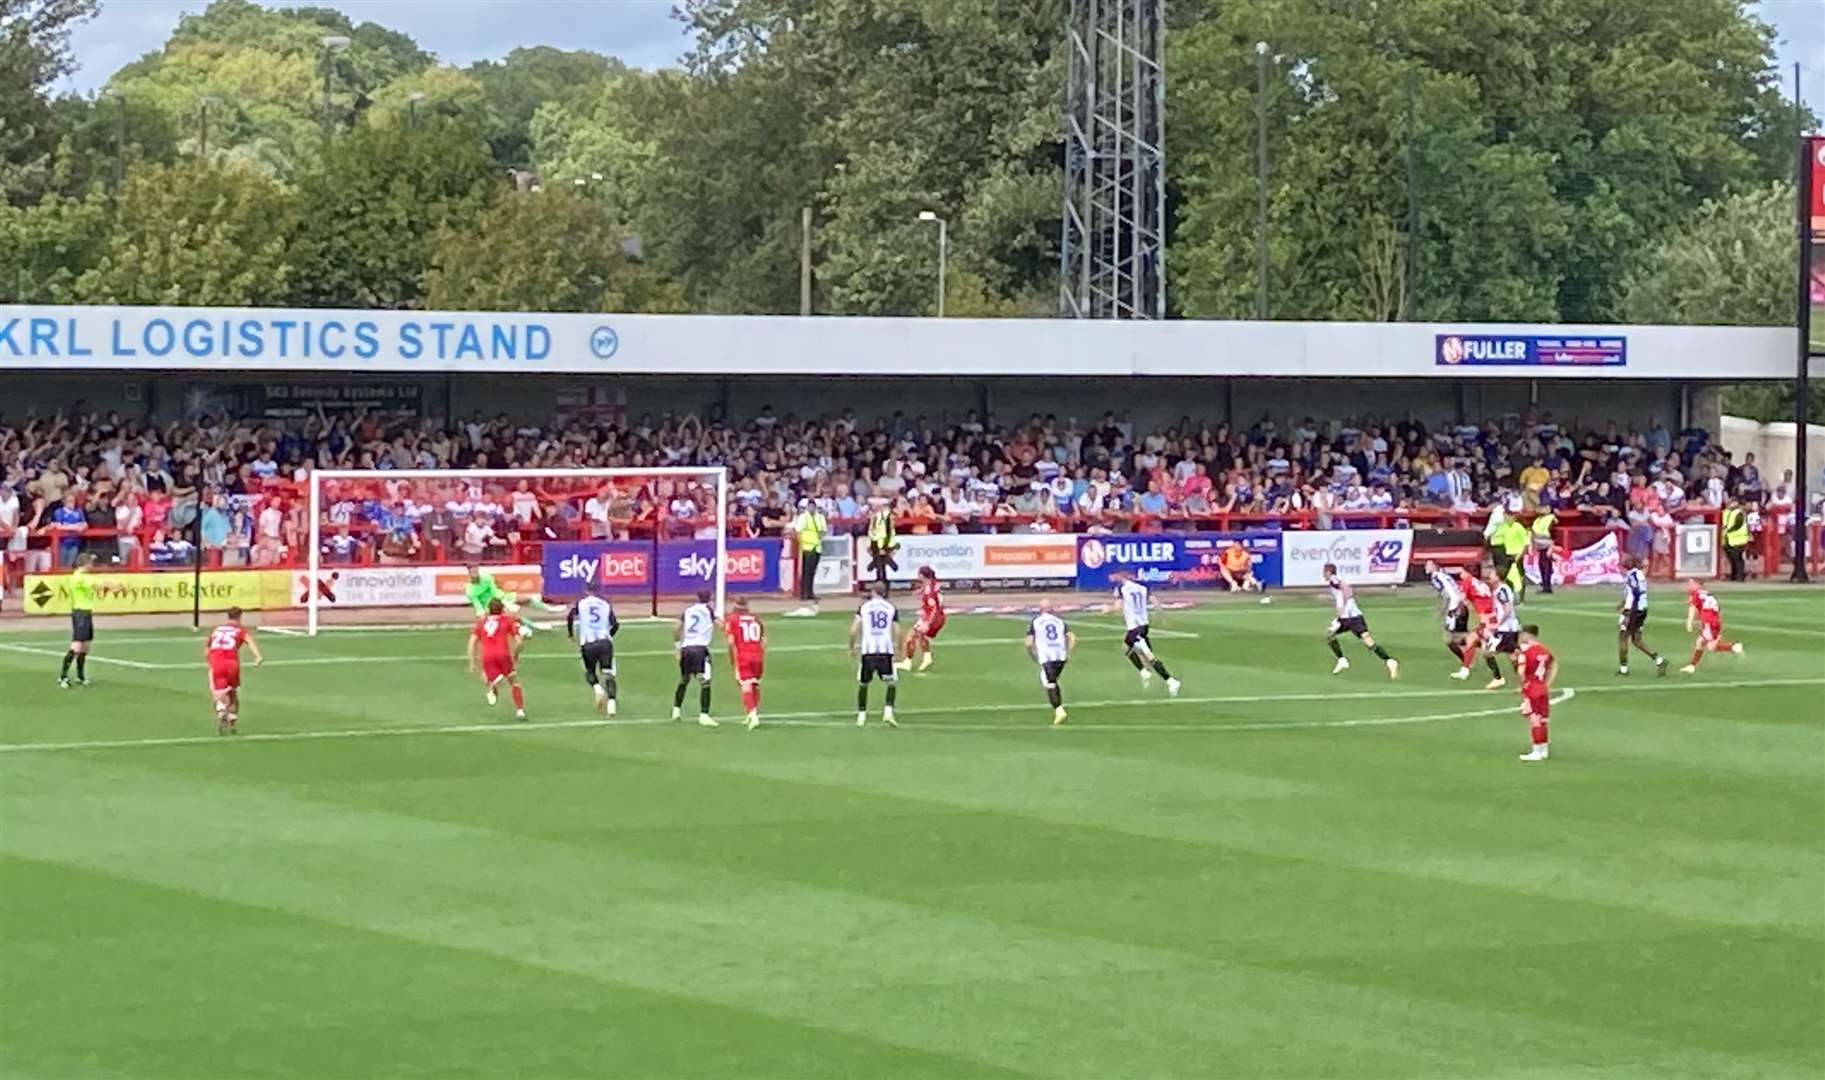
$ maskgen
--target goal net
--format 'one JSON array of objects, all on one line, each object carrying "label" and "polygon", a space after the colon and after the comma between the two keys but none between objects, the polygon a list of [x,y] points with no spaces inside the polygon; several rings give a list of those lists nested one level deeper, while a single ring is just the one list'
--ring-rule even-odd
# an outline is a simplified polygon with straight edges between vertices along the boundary
[{"label": "goal net", "polygon": [[[731,561],[727,472],[724,468],[683,467],[619,469],[323,470],[309,476],[307,564],[299,592],[305,597],[307,632],[338,625],[384,621],[382,609],[414,609],[468,618],[472,578],[486,577],[529,619],[556,617],[592,583],[623,608],[660,614],[662,603],[709,589],[718,615],[723,611]],[[735,551],[742,589],[779,588],[777,542],[751,538]],[[423,621],[407,614],[396,621]]]}]

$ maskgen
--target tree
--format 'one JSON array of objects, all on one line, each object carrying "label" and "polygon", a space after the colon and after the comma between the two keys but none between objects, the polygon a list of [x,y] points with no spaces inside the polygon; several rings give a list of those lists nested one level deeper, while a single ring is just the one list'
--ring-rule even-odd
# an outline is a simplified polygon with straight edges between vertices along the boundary
[{"label": "tree", "polygon": [[47,89],[73,68],[68,39],[75,26],[95,13],[98,0],[0,0],[0,197],[17,204],[35,199],[47,189],[49,158],[58,141]]},{"label": "tree", "polygon": [[541,105],[534,114],[529,128],[533,166],[546,186],[572,184],[610,209],[611,215],[621,222],[630,222],[641,214],[660,152],[659,144],[632,119],[626,102],[629,84],[649,77],[639,73],[627,73],[598,84],[593,99],[573,107],[554,102]]},{"label": "tree", "polygon": [[635,114],[660,134],[655,191],[640,226],[658,261],[684,281],[697,307],[745,311],[796,311],[800,208],[816,207],[819,310],[861,314],[922,312],[932,306],[930,232],[915,221],[918,211],[929,208],[956,222],[979,220],[985,227],[956,230],[956,254],[1001,299],[1055,290],[1060,141],[1057,119],[1064,0],[995,4],[980,0],[834,0],[810,6],[790,0],[689,0],[680,11],[697,33],[686,79],[648,83],[665,107]]},{"label": "tree", "polygon": [[54,127],[62,134],[51,164],[50,183],[55,191],[77,197],[97,189],[113,190],[117,168],[121,175],[141,165],[170,164],[176,159],[180,134],[170,125],[163,111],[145,102],[112,95],[94,99],[66,96],[53,102]]},{"label": "tree", "polygon": [[[1171,37],[1171,167],[1179,199],[1172,257],[1180,304],[1187,315],[1234,316],[1252,310],[1255,260],[1256,41],[1269,43],[1269,217],[1272,309],[1276,317],[1607,320],[1618,310],[1618,269],[1705,199],[1778,178],[1790,159],[1775,144],[1793,120],[1771,83],[1772,32],[1732,0],[1637,6],[1589,0],[1520,5],[1494,0],[1399,0],[1339,5],[1326,0],[1253,0],[1219,6]],[[1418,234],[1408,237],[1406,152],[1411,142]],[[1404,312],[1388,285],[1412,280],[1418,310]],[[1405,266],[1410,241],[1418,265]]]},{"label": "tree", "polygon": [[1782,182],[1703,203],[1684,224],[1646,249],[1621,280],[1622,314],[1627,321],[1641,323],[1770,326],[1792,325],[1795,263],[1794,191],[1791,184]]},{"label": "tree", "polygon": [[119,212],[104,254],[74,282],[74,299],[79,303],[199,306],[276,306],[286,303],[291,272],[287,256],[295,213],[293,198],[274,181],[250,166],[219,167],[194,161],[175,166],[152,166],[132,171],[119,198]]},{"label": "tree", "polygon": [[502,192],[474,223],[460,229],[446,225],[438,235],[427,280],[426,304],[435,308],[484,311],[677,312],[686,310],[681,288],[624,253],[625,233],[599,202],[561,186],[534,193]]},{"label": "tree", "polygon": [[526,167],[532,164],[532,123],[535,113],[545,106],[569,109],[589,100],[603,82],[628,70],[621,62],[586,50],[567,51],[546,46],[513,49],[500,61],[480,60],[469,67],[466,73],[480,85],[499,123],[489,141],[496,160],[505,167]]},{"label": "tree", "polygon": [[[328,8],[269,9],[248,0],[214,0],[202,14],[184,16],[163,49],[123,68],[110,79],[108,90],[161,110],[172,127],[182,133],[182,147],[189,152],[200,150],[202,101],[212,99],[208,144],[213,158],[250,163],[281,179],[293,179],[311,165],[323,148],[325,64],[330,85],[329,121],[337,131],[352,127],[386,85],[423,75],[432,61],[409,37],[370,23],[355,25],[342,13]],[[324,36],[348,36],[350,45],[334,52],[324,49]]]},{"label": "tree", "polygon": [[0,293],[13,302],[59,304],[75,302],[75,285],[79,276],[99,261],[107,249],[112,216],[105,199],[98,190],[78,199],[51,193],[27,208],[0,202]]},{"label": "tree", "polygon": [[[500,122],[481,84],[469,73],[450,66],[437,66],[393,80],[375,92],[372,105],[365,115],[365,122],[376,127],[407,126],[414,116],[419,125],[454,121],[469,129],[485,132],[498,131]],[[421,95],[414,103],[414,95]]]},{"label": "tree", "polygon": [[469,228],[503,182],[478,131],[454,122],[416,130],[362,127],[336,139],[328,154],[298,182],[299,221],[290,259],[294,267],[292,300],[302,306],[399,308],[421,304],[432,245],[441,227]]},{"label": "tree", "polygon": [[[1622,313],[1629,322],[1671,324],[1792,326],[1795,263],[1794,192],[1790,183],[1775,184],[1704,203],[1682,226],[1647,249],[1622,280]],[[1792,421],[1794,413],[1791,383],[1734,385],[1725,389],[1724,411],[1760,421]],[[1808,408],[1812,422],[1825,423],[1825,383],[1815,380],[1809,389]]]}]

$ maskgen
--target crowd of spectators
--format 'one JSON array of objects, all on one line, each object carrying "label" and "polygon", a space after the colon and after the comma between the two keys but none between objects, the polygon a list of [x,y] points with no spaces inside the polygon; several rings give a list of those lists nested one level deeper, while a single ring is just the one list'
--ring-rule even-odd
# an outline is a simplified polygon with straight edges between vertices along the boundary
[{"label": "crowd of spectators", "polygon": [[[1474,513],[1497,502],[1524,514],[1544,505],[1594,524],[1663,523],[1734,498],[1784,531],[1793,516],[1792,477],[1765,478],[1750,454],[1738,462],[1700,430],[1572,429],[1545,413],[1434,428],[1416,419],[1260,419],[1244,427],[1192,420],[1143,431],[1114,411],[1088,423],[1037,414],[1012,422],[985,415],[803,418],[766,407],[739,424],[715,415],[606,415],[533,423],[478,414],[452,423],[371,413],[281,421],[216,417],[164,425],[89,412],[0,421],[0,547],[66,565],[81,550],[152,565],[189,563],[195,536],[212,564],[268,566],[294,559],[308,531],[301,485],[312,469],[529,469],[725,465],[731,469],[729,518],[736,533],[769,534],[781,530],[808,499],[839,526],[858,529],[871,508],[891,505],[905,531],[1012,529],[1068,531],[1157,527],[1243,515],[1275,516],[1324,525]],[[686,479],[619,485],[556,479],[512,484],[423,479],[396,483],[344,483],[324,491],[323,545],[325,558],[490,558],[542,537],[700,534],[714,521],[710,489]]]}]

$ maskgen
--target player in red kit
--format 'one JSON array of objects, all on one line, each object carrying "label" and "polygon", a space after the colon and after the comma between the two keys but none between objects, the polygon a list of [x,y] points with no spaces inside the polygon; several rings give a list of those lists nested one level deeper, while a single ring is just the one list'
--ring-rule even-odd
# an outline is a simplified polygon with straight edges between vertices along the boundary
[{"label": "player in red kit", "polygon": [[1691,633],[1696,622],[1700,630],[1689,664],[1681,668],[1682,673],[1694,674],[1705,652],[1729,652],[1740,655],[1744,650],[1741,643],[1729,641],[1721,635],[1721,610],[1717,599],[1694,578],[1688,580],[1689,604],[1686,619],[1686,631]]},{"label": "player in red kit", "polygon": [[745,727],[750,730],[759,727],[760,684],[763,675],[765,648],[765,631],[762,623],[749,609],[747,597],[737,596],[730,601],[731,609],[724,622],[724,631],[729,643],[731,664],[737,681],[743,706],[746,712]]},{"label": "player in red kit", "polygon": [[516,658],[521,638],[519,620],[506,612],[503,601],[497,598],[489,601],[485,614],[477,620],[469,637],[467,656],[469,673],[475,673],[479,668],[486,687],[486,700],[491,707],[498,702],[497,686],[503,680],[509,683],[517,720],[526,720],[523,693],[516,674]]},{"label": "player in red kit", "polygon": [[1549,693],[1558,671],[1556,658],[1538,639],[1538,626],[1532,623],[1522,626],[1519,636],[1520,646],[1514,654],[1513,663],[1521,680],[1522,714],[1530,724],[1531,750],[1519,758],[1524,761],[1543,761],[1549,758],[1548,739]]},{"label": "player in red kit", "polygon": [[905,654],[896,666],[903,670],[911,670],[914,655],[922,650],[923,654],[919,669],[922,673],[933,665],[932,640],[941,632],[946,620],[939,583],[934,570],[928,565],[918,569],[920,613],[917,621],[905,641]]},{"label": "player in red kit", "polygon": [[1461,569],[1458,578],[1458,585],[1473,612],[1476,623],[1465,636],[1460,654],[1461,666],[1460,673],[1452,676],[1461,680],[1466,678],[1484,640],[1494,625],[1495,609],[1493,587],[1483,580],[1480,564],[1471,563]]},{"label": "player in red kit", "polygon": [[243,612],[239,607],[230,607],[225,614],[227,621],[215,628],[208,638],[206,655],[209,672],[209,679],[218,725],[218,734],[236,734],[238,717],[238,690],[240,683],[240,664],[239,651],[244,645],[251,651],[256,667],[264,661],[260,651],[250,632],[241,624]]}]

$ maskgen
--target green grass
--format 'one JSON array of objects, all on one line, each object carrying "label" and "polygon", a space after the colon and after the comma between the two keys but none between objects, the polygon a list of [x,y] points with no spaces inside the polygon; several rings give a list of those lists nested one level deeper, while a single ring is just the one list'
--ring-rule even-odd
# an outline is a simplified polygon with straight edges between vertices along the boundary
[{"label": "green grass", "polygon": [[[1453,684],[1429,603],[1418,592],[1364,594],[1373,628],[1406,666],[1396,684],[1352,641],[1353,670],[1330,678],[1322,605],[1304,597],[1161,613],[1156,646],[1187,686],[1179,702],[1139,688],[1109,617],[1073,619],[1083,643],[1065,679],[1072,724],[1054,731],[1014,618],[953,617],[933,674],[903,680],[900,730],[856,729],[843,619],[774,619],[765,708],[782,722],[753,733],[657,723],[548,727],[593,717],[574,655],[556,634],[535,638],[523,669],[534,725],[517,729],[462,672],[460,631],[263,636],[270,664],[247,674],[242,737],[215,738],[193,635],[102,630],[89,690],[54,689],[59,627],[0,641],[0,1074],[12,1076],[1389,1076],[1818,1076],[1825,1061],[1825,593],[1759,588],[1724,595],[1726,627],[1749,653],[1708,658],[1697,677],[1614,676],[1613,593],[1589,590],[1530,603],[1578,696],[1555,708],[1552,762],[1528,766],[1515,696]],[[664,717],[675,677],[662,626],[636,622],[620,636],[623,720]],[[1683,664],[1677,592],[1661,588],[1648,639]],[[283,736],[479,724],[489,731],[308,739]],[[717,714],[736,720],[733,686],[719,670]]]}]

